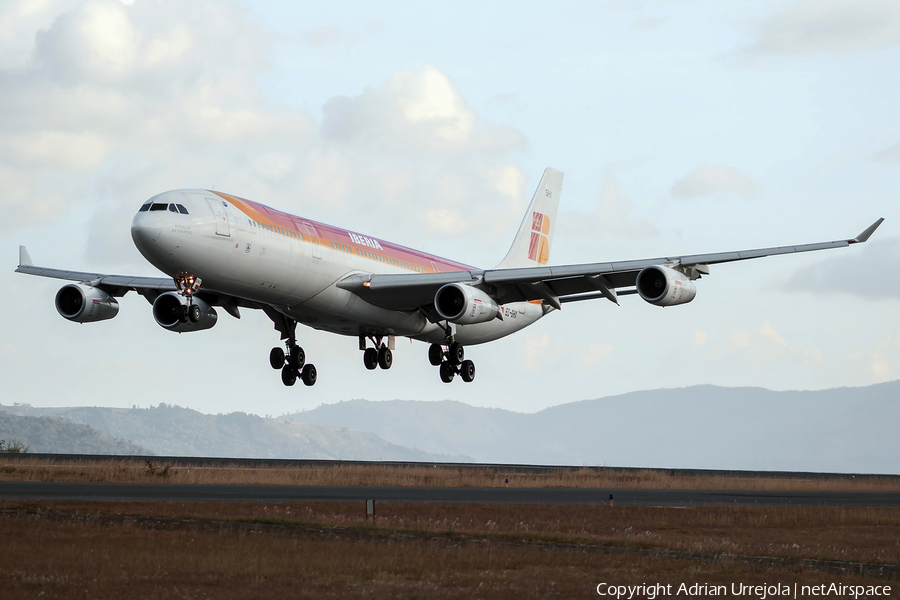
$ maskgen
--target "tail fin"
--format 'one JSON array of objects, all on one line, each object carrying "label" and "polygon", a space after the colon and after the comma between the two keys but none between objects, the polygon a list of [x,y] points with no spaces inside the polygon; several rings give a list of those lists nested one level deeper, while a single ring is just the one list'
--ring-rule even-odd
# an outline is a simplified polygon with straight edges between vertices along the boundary
[{"label": "tail fin", "polygon": [[546,264],[549,258],[563,178],[562,172],[547,167],[543,175],[514,240],[506,256],[495,268],[512,268],[538,266]]}]

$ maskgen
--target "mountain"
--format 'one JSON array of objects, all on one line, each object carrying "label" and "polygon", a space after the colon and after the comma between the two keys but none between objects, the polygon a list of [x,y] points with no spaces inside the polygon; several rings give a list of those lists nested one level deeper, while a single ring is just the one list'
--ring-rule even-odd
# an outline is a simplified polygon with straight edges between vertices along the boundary
[{"label": "mountain", "polygon": [[[109,436],[128,439],[159,455],[180,456],[212,456],[262,458],[310,458],[358,460],[435,461],[465,462],[472,459],[463,455],[441,456],[387,442],[376,434],[349,429],[343,426],[330,426],[292,422],[282,419],[269,419],[239,412],[227,414],[210,415],[161,402],[157,407],[125,409],[93,407],[55,408],[37,408],[26,405],[0,406],[0,411],[22,416],[62,419],[98,430]],[[25,435],[19,438],[32,445],[31,452],[48,451]],[[87,453],[102,453],[88,449]]]},{"label": "mountain", "polygon": [[0,440],[5,441],[3,448],[8,448],[13,441],[19,441],[27,447],[29,452],[54,453],[92,454],[139,455],[153,454],[151,452],[126,440],[114,439],[87,425],[75,423],[58,417],[42,416],[20,416],[0,411]]},{"label": "mountain", "polygon": [[358,400],[347,401],[281,417],[293,421],[368,430],[393,443],[445,454],[465,453],[480,462],[503,462],[532,464],[606,465],[615,466],[879,473],[900,473],[900,449],[895,432],[900,428],[900,380],[866,387],[807,391],[772,391],[760,388],[727,388],[708,385],[638,392],[559,405],[531,414],[473,407],[458,402],[370,401]]}]

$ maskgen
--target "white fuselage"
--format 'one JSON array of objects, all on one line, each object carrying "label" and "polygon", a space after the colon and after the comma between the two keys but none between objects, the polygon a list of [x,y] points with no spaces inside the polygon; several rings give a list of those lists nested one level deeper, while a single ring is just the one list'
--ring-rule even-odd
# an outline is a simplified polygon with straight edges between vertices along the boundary
[{"label": "white fuselage", "polygon": [[[284,315],[311,327],[349,336],[389,334],[439,343],[444,339],[445,331],[418,311],[395,311],[374,306],[353,293],[335,286],[338,281],[357,273],[414,273],[464,271],[475,268],[374,238],[284,213],[234,196],[203,190],[177,190],[154,196],[132,220],[132,237],[139,251],[151,263],[172,278],[186,273],[202,279],[201,290],[271,306]],[[544,313],[540,303],[518,302],[501,306],[503,318],[483,323],[456,326],[455,339],[465,345],[484,343],[509,335],[537,321]],[[180,204],[188,214],[169,210]]]}]

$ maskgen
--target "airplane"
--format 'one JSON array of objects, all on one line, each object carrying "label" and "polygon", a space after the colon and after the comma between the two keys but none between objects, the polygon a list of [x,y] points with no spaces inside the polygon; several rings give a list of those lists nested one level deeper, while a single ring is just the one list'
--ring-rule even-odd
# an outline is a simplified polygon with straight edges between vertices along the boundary
[{"label": "airplane", "polygon": [[366,369],[391,369],[396,336],[428,342],[428,358],[446,384],[459,375],[466,383],[475,380],[475,363],[465,358],[465,346],[486,343],[517,332],[570,302],[604,298],[618,305],[619,297],[636,294],[651,305],[666,307],[688,303],[696,297],[695,281],[710,273],[710,265],[776,255],[838,248],[865,242],[885,219],[879,219],[854,238],[828,242],[731,252],[662,257],[651,259],[552,266],[548,265],[564,173],[546,168],[506,257],[494,269],[482,269],[395,244],[379,238],[300,217],[240,197],[213,190],[191,189],[168,191],[152,197],[140,206],[131,224],[132,240],[145,259],[169,277],[124,276],[36,267],[22,245],[16,272],[71,281],[56,293],[55,306],[60,315],[71,322],[86,323],[110,319],[118,315],[118,298],[133,290],[152,303],[152,315],[161,328],[180,333],[206,330],[217,324],[217,306],[239,320],[241,308],[263,310],[286,345],[270,350],[270,367],[281,371],[282,384],[292,387],[299,378],[307,387],[317,383],[317,370],[297,343],[296,324],[357,338]]}]

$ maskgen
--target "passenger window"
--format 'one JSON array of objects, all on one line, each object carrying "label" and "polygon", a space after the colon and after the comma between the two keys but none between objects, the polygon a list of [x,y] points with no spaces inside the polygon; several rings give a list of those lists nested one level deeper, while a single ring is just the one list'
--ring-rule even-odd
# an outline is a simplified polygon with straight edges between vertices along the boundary
[{"label": "passenger window", "polygon": [[186,215],[189,214],[188,210],[181,204],[176,204],[179,213],[184,214]]},{"label": "passenger window", "polygon": [[149,210],[151,205],[151,203],[146,203],[140,207],[139,212],[145,212]]}]

